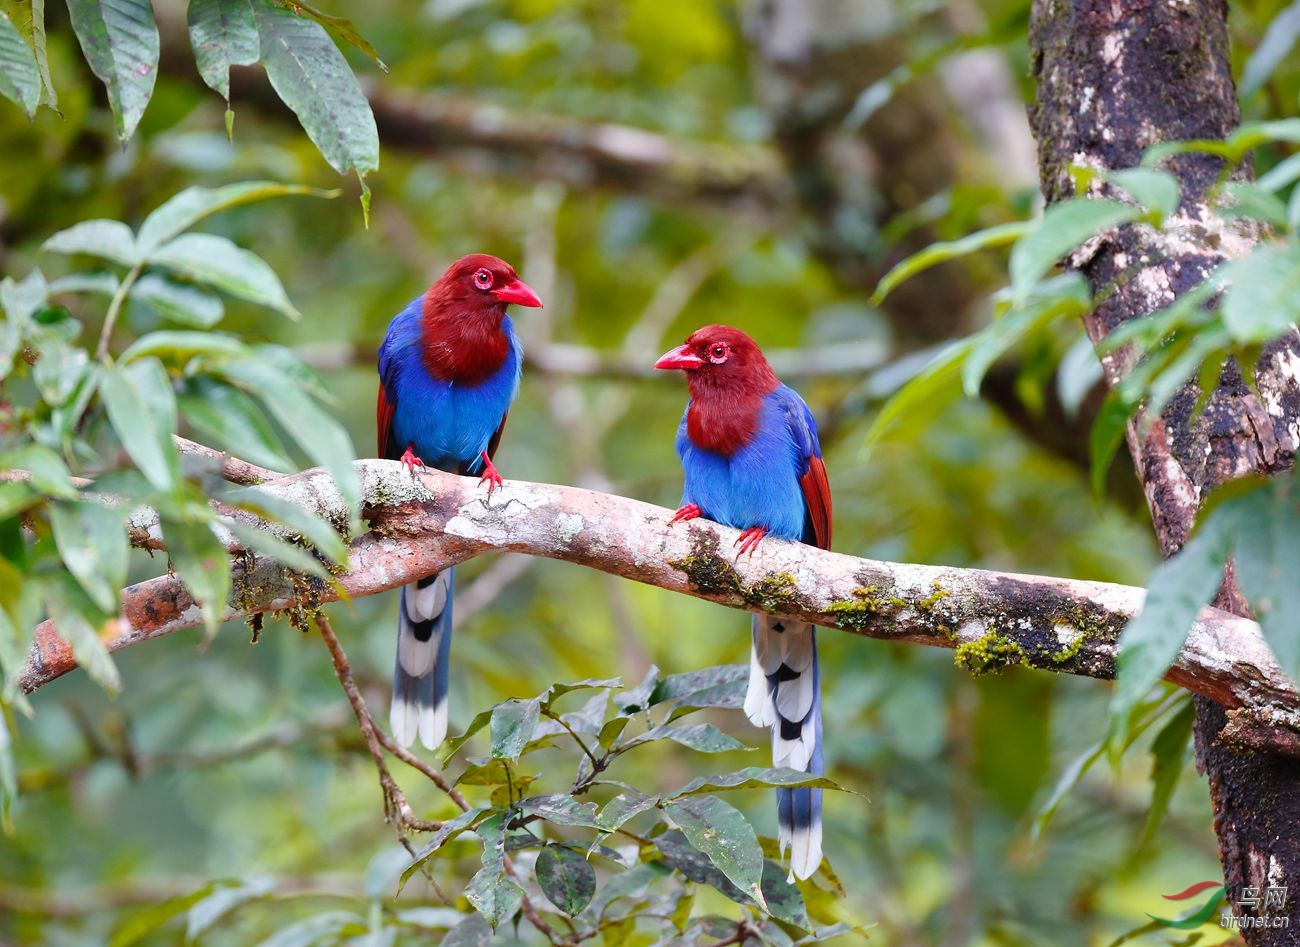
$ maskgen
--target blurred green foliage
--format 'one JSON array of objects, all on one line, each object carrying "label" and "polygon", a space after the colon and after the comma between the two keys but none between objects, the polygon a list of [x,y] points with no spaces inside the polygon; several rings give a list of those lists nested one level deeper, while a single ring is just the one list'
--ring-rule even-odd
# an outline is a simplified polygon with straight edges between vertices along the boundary
[{"label": "blurred green foliage", "polygon": [[[251,648],[246,631],[229,624],[209,641],[178,633],[116,656],[122,689],[113,697],[75,673],[32,696],[33,716],[8,708],[18,791],[0,847],[0,937],[20,943],[206,943],[413,942],[457,924],[447,944],[481,942],[466,889],[483,864],[483,841],[452,837],[395,898],[396,880],[411,862],[385,825],[375,773],[318,640],[276,624]],[[1107,733],[1107,686],[1020,670],[973,680],[948,655],[828,633],[822,635],[828,774],[851,793],[827,793],[827,853],[844,893],[823,876],[802,892],[817,923],[847,922],[884,944],[1094,944],[1135,928],[1161,895],[1220,872],[1205,786],[1185,765],[1184,703],[1161,690],[1140,696],[1131,751],[1113,771],[1093,766]],[[737,322],[769,348],[821,348],[897,334],[866,288],[836,281],[807,225],[558,184],[535,165],[455,149],[423,154],[384,143],[368,227],[352,201],[284,200],[230,207],[201,228],[267,261],[302,320],[277,319],[236,293],[198,316],[259,352],[290,350],[325,379],[323,396],[363,457],[372,447],[373,352],[390,317],[462,253],[485,249],[512,260],[548,303],[516,319],[527,350],[564,342],[615,353],[632,332],[642,363],[705,322]],[[1142,583],[1157,561],[1144,508],[1127,499],[1094,499],[1087,468],[1049,451],[989,402],[962,399],[960,370],[948,372],[863,453],[881,404],[930,358],[900,349],[884,368],[793,379],[819,416],[835,500],[837,549],[851,554]],[[760,101],[742,4],[661,0],[386,0],[339,5],[392,70],[384,77],[362,51],[344,48],[349,63],[378,89],[431,90],[479,103],[636,126],[687,140],[770,146],[775,122]],[[0,225],[4,270],[18,282],[38,268],[53,282],[87,269],[41,248],[51,235],[93,218],[123,221],[136,231],[150,212],[182,190],[263,178],[326,189],[341,182],[295,123],[234,98],[234,138],[228,140],[225,102],[195,72],[179,4],[158,4],[164,66],[134,136],[122,144],[107,96],[86,65],[63,6],[47,9],[49,79],[34,86],[57,109],[0,107]],[[558,681],[669,675],[745,660],[747,616],[550,561],[495,560],[465,566],[462,625],[456,648],[451,731],[507,698],[532,698]],[[589,484],[674,507],[681,483],[671,442],[686,395],[671,379],[550,376],[528,371],[497,461],[506,477]],[[1008,65],[1013,94],[1027,97],[1024,0],[981,0],[955,18],[930,3],[883,4],[864,14],[910,66],[858,103],[872,110],[969,49],[989,49]],[[949,241],[1028,213],[1030,193],[999,178],[970,129],[953,117],[961,178],[881,225],[882,254],[923,222]],[[1258,49],[1244,112],[1257,120],[1292,114],[1300,87],[1300,60],[1268,52],[1286,44],[1280,2],[1234,4],[1237,68]],[[546,916],[607,905],[634,872],[597,855],[595,893],[565,844],[577,835],[548,826],[549,847],[519,852],[557,905]],[[396,602],[382,595],[329,609],[371,707],[386,703]],[[697,777],[759,764],[739,749],[704,757],[669,739],[621,757],[619,778],[647,795],[671,794]],[[1078,332],[1053,321],[1045,333],[1004,333],[984,364],[1021,340],[1017,388],[1032,408],[1062,355],[1078,351]],[[754,911],[722,896],[695,867],[675,873],[667,915],[730,918],[691,935],[724,937]],[[196,328],[146,292],[123,305],[112,352],[151,332]],[[94,350],[107,299],[90,293],[58,299],[60,344]],[[318,461],[290,418],[272,413],[265,448],[304,466]],[[421,818],[450,819],[458,810],[412,770],[394,770]],[[565,741],[528,759],[558,793],[583,756]],[[753,747],[766,741],[726,705],[701,711],[699,721]],[[764,837],[774,830],[768,790],[726,793]],[[603,943],[666,943],[663,923],[612,923]],[[201,403],[224,376],[179,362],[164,365]],[[486,729],[447,768],[462,780],[492,743]],[[1022,289],[1038,281],[1067,243],[1023,266]],[[161,561],[135,551],[127,581],[159,574]],[[996,253],[973,263],[992,284],[1006,271]],[[491,784],[473,785],[473,805],[502,805]],[[1266,144],[1260,166],[1283,168],[1286,146]],[[500,928],[500,942],[534,937],[527,923]],[[15,438],[13,404],[7,391],[0,423]],[[91,609],[100,572],[82,570]],[[32,84],[18,83],[12,97],[32,108]],[[95,268],[122,277],[136,260]],[[657,913],[625,895],[627,913]],[[17,52],[0,24],[0,55]],[[25,4],[4,3],[7,24]]]}]

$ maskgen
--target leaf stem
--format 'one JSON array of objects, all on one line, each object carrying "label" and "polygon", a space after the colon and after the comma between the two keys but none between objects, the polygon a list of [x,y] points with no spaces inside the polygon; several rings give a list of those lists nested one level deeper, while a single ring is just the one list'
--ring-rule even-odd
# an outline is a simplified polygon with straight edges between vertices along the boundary
[{"label": "leaf stem", "polygon": [[96,350],[96,359],[102,362],[108,360],[109,341],[120,311],[131,289],[141,274],[145,263],[141,261],[132,267],[122,281],[111,299],[105,318]]}]

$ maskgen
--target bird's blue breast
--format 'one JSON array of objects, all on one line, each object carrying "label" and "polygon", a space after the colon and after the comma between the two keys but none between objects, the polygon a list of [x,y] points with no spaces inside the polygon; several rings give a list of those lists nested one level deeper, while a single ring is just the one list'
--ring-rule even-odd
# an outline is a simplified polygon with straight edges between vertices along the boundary
[{"label": "bird's blue breast", "polygon": [[758,428],[751,442],[729,457],[697,447],[689,438],[685,414],[678,432],[677,447],[685,473],[683,504],[697,504],[706,518],[737,528],[765,527],[770,535],[786,539],[801,540],[805,530],[806,505],[798,478],[807,468],[809,454],[790,427],[791,410],[807,411],[798,395],[783,385],[764,398]]},{"label": "bird's blue breast", "polygon": [[521,349],[508,316],[503,318],[501,329],[511,341],[500,369],[476,385],[462,385],[434,378],[426,368],[421,349],[421,299],[416,299],[393,319],[379,353],[379,370],[390,402],[394,405],[389,436],[403,448],[409,443],[426,465],[445,470],[477,473],[481,465],[480,452],[486,450],[492,437],[501,424],[519,386],[522,364]]}]

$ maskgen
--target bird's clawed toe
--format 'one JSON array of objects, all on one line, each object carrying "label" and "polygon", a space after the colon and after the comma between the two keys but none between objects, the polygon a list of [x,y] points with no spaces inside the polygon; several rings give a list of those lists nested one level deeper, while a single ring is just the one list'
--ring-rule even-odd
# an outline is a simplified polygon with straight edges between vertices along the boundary
[{"label": "bird's clawed toe", "polygon": [[669,520],[669,525],[681,521],[686,521],[703,516],[699,506],[693,503],[681,506]]},{"label": "bird's clawed toe", "polygon": [[739,555],[743,555],[747,553],[751,556],[758,545],[766,535],[767,531],[765,527],[753,527],[743,531],[734,543],[740,546]]},{"label": "bird's clawed toe", "polygon": [[408,445],[400,460],[406,467],[411,476],[414,478],[424,469],[424,464],[420,457],[414,454],[412,446]]},{"label": "bird's clawed toe", "polygon": [[480,477],[480,484],[487,483],[489,496],[495,488],[503,485],[503,479],[484,450],[480,455],[484,462],[484,466],[483,471]]}]

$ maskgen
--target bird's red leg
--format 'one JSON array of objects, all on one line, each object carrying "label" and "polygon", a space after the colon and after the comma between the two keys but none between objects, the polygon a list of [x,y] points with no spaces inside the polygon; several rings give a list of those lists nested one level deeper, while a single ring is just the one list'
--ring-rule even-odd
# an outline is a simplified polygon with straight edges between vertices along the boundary
[{"label": "bird's red leg", "polygon": [[424,464],[422,460],[413,453],[413,445],[409,445],[401,457],[400,460],[407,468],[413,479],[417,474],[418,470],[423,470]]},{"label": "bird's red leg", "polygon": [[691,503],[683,506],[676,510],[673,516],[669,521],[669,525],[677,522],[690,520],[702,516],[702,511],[698,505]]},{"label": "bird's red leg", "polygon": [[504,483],[502,478],[485,451],[482,451],[480,455],[484,463],[483,471],[480,477],[480,483],[486,482],[488,485],[488,491],[489,495],[495,487],[499,487]]},{"label": "bird's red leg", "polygon": [[766,527],[754,527],[744,530],[737,539],[735,544],[740,545],[740,549],[739,556],[747,553],[752,556],[753,552],[767,533]]}]

